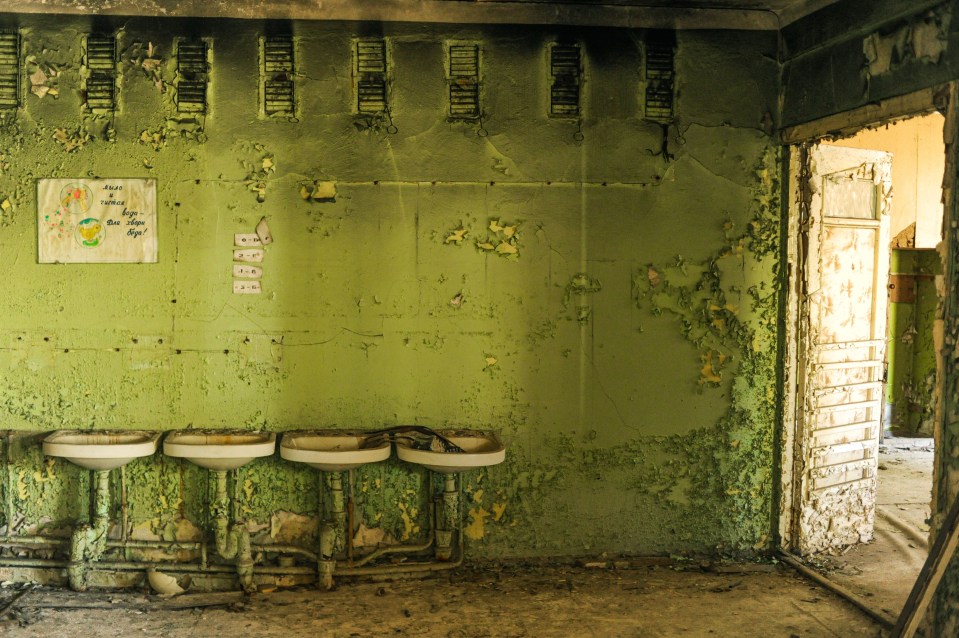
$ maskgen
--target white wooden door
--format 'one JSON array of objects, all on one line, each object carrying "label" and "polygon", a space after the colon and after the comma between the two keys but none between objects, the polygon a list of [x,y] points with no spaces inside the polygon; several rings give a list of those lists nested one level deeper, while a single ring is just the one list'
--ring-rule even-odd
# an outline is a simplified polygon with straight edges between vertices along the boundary
[{"label": "white wooden door", "polygon": [[798,429],[798,485],[795,539],[802,555],[871,540],[876,501],[878,443],[883,405],[883,374],[889,246],[889,208],[891,201],[891,156],[883,152],[821,145],[809,149],[805,200],[808,204],[801,229],[804,287],[800,297]]}]

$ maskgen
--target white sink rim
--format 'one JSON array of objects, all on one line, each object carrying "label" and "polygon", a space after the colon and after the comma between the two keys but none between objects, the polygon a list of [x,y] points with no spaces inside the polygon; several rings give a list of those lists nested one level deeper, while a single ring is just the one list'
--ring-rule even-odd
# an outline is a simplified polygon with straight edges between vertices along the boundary
[{"label": "white sink rim", "polygon": [[382,444],[373,448],[360,448],[368,433],[354,430],[304,430],[283,433],[280,444],[280,456],[286,460],[293,462],[305,463],[321,471],[334,472],[347,471],[368,463],[385,461],[391,454],[391,444],[387,438]]},{"label": "white sink rim", "polygon": [[141,430],[109,430],[97,431],[75,430],[58,430],[48,435],[43,439],[42,448],[44,454],[53,457],[63,458],[85,469],[102,471],[115,469],[125,465],[135,459],[152,455],[156,452],[162,432],[153,432]]},{"label": "white sink rim", "polygon": [[461,453],[455,452],[438,452],[430,450],[420,450],[412,448],[400,440],[396,441],[397,455],[402,460],[424,466],[433,471],[444,474],[455,473],[498,464],[504,462],[506,448],[495,434],[482,431],[458,430],[450,430],[436,432],[465,450]]},{"label": "white sink rim", "polygon": [[276,433],[259,431],[207,430],[178,430],[167,433],[163,443],[163,455],[179,458],[183,458],[201,467],[217,471],[224,471],[238,468],[256,458],[270,456],[274,453],[276,446]]}]

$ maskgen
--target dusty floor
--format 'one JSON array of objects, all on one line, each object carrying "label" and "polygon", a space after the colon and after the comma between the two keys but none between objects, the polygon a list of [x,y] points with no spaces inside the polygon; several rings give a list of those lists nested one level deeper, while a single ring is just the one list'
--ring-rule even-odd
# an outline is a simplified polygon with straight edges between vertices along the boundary
[{"label": "dusty floor", "polygon": [[[762,565],[759,572],[727,573],[676,570],[667,566],[616,570],[561,567],[527,569],[466,569],[430,580],[383,583],[343,583],[333,592],[299,589],[256,595],[244,603],[223,607],[171,611],[151,609],[151,599],[141,594],[76,594],[46,590],[29,591],[0,615],[0,635],[20,638],[163,637],[251,636],[293,638],[297,636],[348,637],[418,636],[444,638],[721,636],[726,637],[879,637],[879,627],[855,608],[785,568]],[[111,605],[110,609],[60,609],[30,606],[57,602],[66,602]],[[17,593],[13,590],[0,590],[0,610]]]},{"label": "dusty floor", "polygon": [[934,450],[932,439],[887,437],[880,448],[877,509],[874,542],[852,548],[840,555],[818,557],[808,562],[831,579],[863,597],[871,607],[895,617],[903,607],[928,553],[928,540]]}]

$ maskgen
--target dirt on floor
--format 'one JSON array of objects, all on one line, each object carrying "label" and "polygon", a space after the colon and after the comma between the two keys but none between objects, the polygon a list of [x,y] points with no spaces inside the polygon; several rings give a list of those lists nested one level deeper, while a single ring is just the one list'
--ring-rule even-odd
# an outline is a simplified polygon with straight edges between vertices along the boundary
[{"label": "dirt on floor", "polygon": [[[164,610],[179,598],[164,600],[142,593],[76,593],[48,589],[0,589],[0,635],[18,638],[93,638],[254,636],[266,638],[419,636],[441,638],[574,637],[656,637],[693,636],[806,638],[811,637],[878,637],[881,628],[850,604],[780,565],[749,565],[744,568],[724,566],[722,574],[696,568],[661,566],[620,569],[573,567],[506,568],[494,566],[466,569],[429,579],[386,582],[341,582],[333,592],[305,589],[282,590],[248,597],[220,593],[219,606]],[[209,596],[187,593],[178,599],[189,605],[191,596],[209,605]]]},{"label": "dirt on floor", "polygon": [[874,536],[871,542],[809,559],[808,563],[832,580],[861,597],[870,607],[893,617],[898,616],[927,557],[934,453],[932,439],[887,437],[880,447],[877,501]]}]

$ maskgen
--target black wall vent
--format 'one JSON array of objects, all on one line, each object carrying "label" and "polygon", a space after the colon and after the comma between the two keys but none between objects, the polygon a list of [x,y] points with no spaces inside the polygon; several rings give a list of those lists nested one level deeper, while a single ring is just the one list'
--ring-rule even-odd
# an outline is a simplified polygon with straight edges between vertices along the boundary
[{"label": "black wall vent", "polygon": [[207,109],[207,87],[209,71],[208,54],[208,44],[203,41],[180,41],[177,47],[177,108],[180,113],[205,113]]},{"label": "black wall vent", "polygon": [[116,101],[116,40],[115,36],[95,35],[88,35],[86,42],[86,66],[89,74],[86,80],[86,107],[91,110],[102,110],[111,111],[115,109]]},{"label": "black wall vent", "polygon": [[0,36],[0,109],[15,109],[19,107],[20,103],[20,37],[18,33],[10,32],[2,32]]},{"label": "black wall vent", "polygon": [[295,111],[294,74],[295,74],[294,45],[293,37],[288,35],[265,36],[262,41],[263,97],[264,112],[267,116],[280,115],[293,116]]},{"label": "black wall vent", "polygon": [[580,112],[581,56],[579,45],[553,44],[550,50],[550,72],[552,80],[550,95],[550,115],[558,117],[578,117]]},{"label": "black wall vent", "polygon": [[652,31],[647,35],[645,48],[646,56],[646,77],[645,118],[664,123],[671,121],[673,116],[674,86],[674,67],[675,33],[671,31],[665,32]]},{"label": "black wall vent", "polygon": [[449,66],[449,113],[451,119],[477,119],[480,115],[480,77],[479,46],[474,44],[450,44],[448,48]]},{"label": "black wall vent", "polygon": [[358,40],[355,44],[357,110],[358,114],[372,115],[384,113],[388,111],[387,86],[387,69],[386,44],[384,40]]}]

